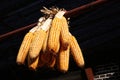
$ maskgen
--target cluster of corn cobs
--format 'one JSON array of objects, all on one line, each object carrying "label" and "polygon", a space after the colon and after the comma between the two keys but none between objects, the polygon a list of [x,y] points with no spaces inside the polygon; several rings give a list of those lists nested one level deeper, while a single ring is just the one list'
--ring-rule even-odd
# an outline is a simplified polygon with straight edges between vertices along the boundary
[{"label": "cluster of corn cobs", "polygon": [[17,58],[16,60],[17,64],[21,65],[26,64],[29,66],[27,67],[33,70],[37,70],[38,68],[45,67],[52,68],[56,68],[60,71],[63,72],[67,72],[69,68],[69,65],[70,53],[73,57],[77,65],[78,66],[82,68],[84,67],[84,59],[82,53],[82,52],[78,43],[75,37],[70,33],[68,25],[68,20],[64,17],[65,11],[66,10],[60,9],[49,9],[45,8],[44,10],[40,10],[46,14],[42,17],[40,17],[40,18],[37,25],[31,29],[29,31],[24,37],[18,52]]}]

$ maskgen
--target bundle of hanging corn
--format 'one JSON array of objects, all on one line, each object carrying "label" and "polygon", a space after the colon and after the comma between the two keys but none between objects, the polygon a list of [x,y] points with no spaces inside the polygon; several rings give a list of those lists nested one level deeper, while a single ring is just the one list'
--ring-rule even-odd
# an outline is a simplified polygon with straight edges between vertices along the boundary
[{"label": "bundle of hanging corn", "polygon": [[20,47],[18,53],[16,61],[18,65],[22,65],[27,64],[29,69],[36,70],[39,68],[44,67],[52,68],[56,68],[60,71],[65,73],[66,72],[67,72],[69,68],[69,65],[70,53],[76,63],[76,65],[80,67],[81,68],[83,68],[85,64],[84,61],[83,55],[80,47],[78,43],[76,38],[70,33],[69,28],[68,19],[66,19],[64,15],[66,11],[63,9],[61,9],[53,7],[49,9],[42,7],[45,8],[40,11],[44,14],[38,21],[38,24],[30,30],[29,31],[24,37]]}]

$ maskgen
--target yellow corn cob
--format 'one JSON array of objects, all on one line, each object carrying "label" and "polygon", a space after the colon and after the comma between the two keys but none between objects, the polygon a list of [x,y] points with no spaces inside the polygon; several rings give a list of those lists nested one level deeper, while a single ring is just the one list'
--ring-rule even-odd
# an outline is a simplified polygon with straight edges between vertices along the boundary
[{"label": "yellow corn cob", "polygon": [[[48,40],[48,46],[47,44],[49,51],[51,51],[53,53],[57,53],[59,50],[60,44],[60,40],[59,36],[60,38],[61,24],[61,19],[63,15],[63,13],[59,13],[59,11],[55,16],[52,22],[52,25],[50,29]],[[59,16],[58,17],[58,15],[59,15]],[[60,18],[60,16],[61,16],[61,17]]]},{"label": "yellow corn cob", "polygon": [[18,64],[24,64],[26,57],[27,56],[30,45],[33,38],[33,34],[38,27],[37,26],[33,28],[24,36],[24,37],[20,47],[18,53],[16,61]]},{"label": "yellow corn cob", "polygon": [[34,70],[36,70],[38,66],[39,56],[37,58],[33,59],[32,60],[28,54],[28,65],[29,69]]},{"label": "yellow corn cob", "polygon": [[54,53],[57,53],[59,49],[60,44],[59,41],[60,43],[59,39],[61,27],[60,19],[56,17],[55,17],[52,22],[52,26],[51,26],[49,35],[48,40],[48,45],[47,45],[49,50]]},{"label": "yellow corn cob", "polygon": [[76,39],[73,35],[70,35],[70,47],[71,53],[76,63],[79,67],[83,68],[85,64],[84,61],[83,55],[80,47]]},{"label": "yellow corn cob", "polygon": [[69,45],[65,51],[63,48],[63,46],[61,46],[59,54],[59,59],[58,66],[60,67],[58,67],[60,71],[65,73],[66,72],[68,71],[69,65],[69,57],[70,47]]},{"label": "yellow corn cob", "polygon": [[45,40],[46,32],[49,28],[51,24],[52,19],[50,18],[48,18],[40,28],[35,32],[35,36],[34,39],[33,39],[31,44],[30,47],[29,53],[31,58],[37,58],[35,57],[39,56],[39,54],[43,45],[43,41]]},{"label": "yellow corn cob", "polygon": [[45,31],[41,29],[41,30],[35,32],[34,35],[36,37],[34,37],[30,46],[29,55],[30,53],[30,58],[37,58],[35,57],[39,56],[40,50],[41,52],[42,45],[46,35],[46,32]]},{"label": "yellow corn cob", "polygon": [[49,30],[45,33],[47,33],[45,37],[45,39],[43,43],[42,50],[44,54],[47,49],[47,44],[49,32]]},{"label": "yellow corn cob", "polygon": [[[29,31],[24,37],[20,47],[18,53],[16,61],[18,64],[24,64],[26,56],[27,56],[30,46],[32,40],[34,36],[34,32],[38,29],[38,26],[36,26],[31,29]],[[41,17],[39,23],[38,22],[39,26],[40,26],[44,20],[44,17]]]},{"label": "yellow corn cob", "polygon": [[62,20],[61,32],[60,37],[61,42],[63,49],[67,49],[67,48],[69,44],[68,40],[69,42],[69,30],[67,21],[65,17],[63,16],[61,20]]}]

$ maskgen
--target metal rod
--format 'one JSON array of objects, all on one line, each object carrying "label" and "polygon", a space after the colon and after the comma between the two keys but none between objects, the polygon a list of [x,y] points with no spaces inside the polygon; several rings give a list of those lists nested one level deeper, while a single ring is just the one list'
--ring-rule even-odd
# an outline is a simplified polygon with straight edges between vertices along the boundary
[{"label": "metal rod", "polygon": [[[92,9],[96,7],[94,6],[98,6],[106,2],[108,0],[96,0],[98,1],[94,1],[90,3],[84,5],[73,9],[66,12],[64,16],[67,17],[73,17],[77,15],[82,14],[90,9]],[[16,35],[16,34],[29,29],[38,24],[37,23],[36,21],[35,23],[29,24],[31,25],[25,26],[20,28],[9,32],[4,34],[0,35],[0,41],[11,36]]]}]

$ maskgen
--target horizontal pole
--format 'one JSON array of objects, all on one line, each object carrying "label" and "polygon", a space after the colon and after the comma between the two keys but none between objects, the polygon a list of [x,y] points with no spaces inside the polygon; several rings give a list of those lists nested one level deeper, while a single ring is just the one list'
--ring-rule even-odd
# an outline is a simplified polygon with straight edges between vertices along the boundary
[{"label": "horizontal pole", "polygon": [[[106,2],[108,0],[96,0],[98,1],[94,1],[90,3],[84,5],[73,9],[66,12],[64,16],[67,17],[73,17],[77,15],[83,14],[84,13],[90,9],[90,10],[96,7],[97,6],[102,4]],[[27,26],[22,27],[12,31],[8,32],[4,34],[0,35],[0,41],[5,39],[9,37],[17,34],[17,33],[21,33],[21,32],[29,29],[38,24],[37,23],[36,21],[35,23],[33,23]]]}]

